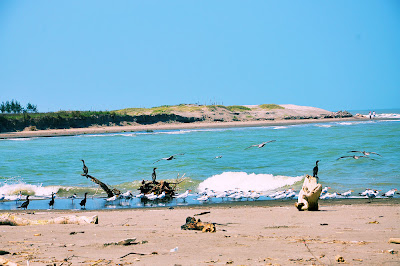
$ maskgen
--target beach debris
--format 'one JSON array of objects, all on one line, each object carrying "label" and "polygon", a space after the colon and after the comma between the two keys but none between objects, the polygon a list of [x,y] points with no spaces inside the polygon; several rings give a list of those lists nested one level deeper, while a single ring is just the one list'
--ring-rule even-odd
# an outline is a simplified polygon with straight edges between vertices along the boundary
[{"label": "beach debris", "polygon": [[141,241],[137,242],[136,239],[137,238],[127,238],[129,239],[125,239],[117,242],[105,243],[104,246],[115,245],[122,245],[124,246],[135,245],[148,243],[148,241]]},{"label": "beach debris", "polygon": [[371,221],[367,223],[369,224],[379,224],[379,222],[375,220],[376,221]]},{"label": "beach debris", "polygon": [[209,211],[204,211],[206,212],[202,212],[198,214],[194,214],[194,216],[198,216],[208,214],[211,212]]},{"label": "beach debris", "polygon": [[85,164],[84,160],[80,160],[83,162],[83,173],[80,175],[87,177],[85,178],[90,178],[91,181],[97,184],[107,193],[108,197],[109,198],[115,196],[113,195],[118,195],[122,192],[115,188],[111,189],[107,186],[107,185],[96,178],[88,174],[88,168]]},{"label": "beach debris", "polygon": [[398,254],[398,251],[393,250],[395,249],[389,249],[391,250],[386,250],[385,253],[394,254]]},{"label": "beach debris", "polygon": [[178,251],[178,247],[176,247],[172,249],[171,248],[170,252],[177,252]]},{"label": "beach debris", "polygon": [[9,266],[18,266],[20,265],[16,263],[4,258],[0,257],[0,265]]},{"label": "beach debris", "polygon": [[83,231],[76,232],[75,231],[68,233],[71,235],[75,235],[79,233],[86,233]]},{"label": "beach debris", "polygon": [[205,223],[200,220],[193,217],[187,217],[186,219],[186,223],[183,225],[181,227],[182,230],[200,230],[203,232],[216,232],[216,230],[215,223]]},{"label": "beach debris", "polygon": [[142,256],[151,255],[158,255],[158,252],[153,252],[149,254],[134,252],[129,252],[131,253],[127,253],[126,255],[120,257],[120,258],[124,258],[130,255],[138,255]]},{"label": "beach debris", "polygon": [[38,233],[36,234],[33,235],[35,236],[42,236],[42,234]]},{"label": "beach debris", "polygon": [[344,258],[342,256],[338,255],[335,256],[335,261],[341,263],[345,263],[346,262]]},{"label": "beach debris", "polygon": [[0,255],[5,255],[10,254],[10,252],[2,250],[0,250]]},{"label": "beach debris", "polygon": [[322,223],[319,225],[323,226],[327,226],[329,224],[325,223]]},{"label": "beach debris", "polygon": [[227,264],[233,264],[235,262],[232,260],[230,260],[225,263]]},{"label": "beach debris", "polygon": [[389,243],[400,244],[400,238],[390,238],[389,241]]},{"label": "beach debris", "polygon": [[0,225],[20,226],[33,225],[57,224],[89,224],[93,223],[94,224],[98,224],[98,215],[90,216],[79,216],[73,215],[57,217],[52,219],[46,220],[33,220],[19,217],[11,213],[4,213],[0,215]]},{"label": "beach debris", "polygon": [[[184,179],[185,174],[183,174],[179,179],[179,175],[178,173],[176,180],[176,182],[169,182],[164,180],[160,181],[161,182],[155,180],[147,181],[143,180],[141,185],[138,190],[140,191],[140,194],[143,194],[142,200],[155,200],[172,199],[172,198],[175,194],[176,186],[185,180]],[[160,196],[160,198],[157,197]]]},{"label": "beach debris", "polygon": [[320,195],[322,191],[322,187],[321,184],[318,184],[318,179],[317,177],[313,177],[307,174],[304,180],[302,188],[299,193],[298,198],[298,202],[294,204],[299,211],[309,210],[307,211],[317,211],[318,209],[318,200]]},{"label": "beach debris", "polygon": [[88,174],[87,173],[86,177],[91,179],[91,181],[92,181],[100,186],[107,194],[108,198],[110,198],[116,195],[122,194],[120,193],[122,192],[115,188],[110,189],[107,185],[96,178]]}]

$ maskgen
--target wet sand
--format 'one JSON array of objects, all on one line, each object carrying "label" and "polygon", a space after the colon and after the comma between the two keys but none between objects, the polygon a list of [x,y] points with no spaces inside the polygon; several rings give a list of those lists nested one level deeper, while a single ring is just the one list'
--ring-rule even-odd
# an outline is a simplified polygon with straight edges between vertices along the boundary
[{"label": "wet sand", "polygon": [[[357,200],[336,200],[320,201],[320,212],[300,212],[293,206],[294,201],[280,202],[276,201],[244,202],[226,205],[203,205],[183,207],[116,210],[86,211],[14,211],[19,216],[31,219],[46,219],[73,214],[88,216],[98,215],[100,223],[84,225],[61,224],[26,226],[0,226],[0,250],[5,250],[11,253],[0,257],[24,265],[43,265],[47,264],[66,265],[127,265],[131,264],[142,265],[310,265],[336,265],[335,257],[341,255],[348,265],[400,265],[399,253],[400,246],[387,242],[391,238],[400,237],[400,199],[378,199],[369,204],[363,199]],[[203,212],[210,212],[196,217],[206,222],[216,223],[217,233],[204,233],[200,231],[187,231],[179,229],[188,216],[194,216]],[[129,246],[113,245],[103,245],[123,240],[135,237],[138,244]]]},{"label": "wet sand", "polygon": [[339,122],[362,121],[369,120],[365,118],[354,117],[350,118],[340,118],[318,119],[288,120],[260,121],[245,121],[231,122],[204,122],[182,123],[159,123],[148,125],[113,126],[100,126],[84,128],[56,129],[43,130],[0,133],[0,139],[17,138],[42,137],[69,136],[85,134],[115,133],[126,132],[133,132],[161,130],[197,129],[208,128],[221,128],[244,127],[278,126],[282,126],[302,124],[317,123]]}]

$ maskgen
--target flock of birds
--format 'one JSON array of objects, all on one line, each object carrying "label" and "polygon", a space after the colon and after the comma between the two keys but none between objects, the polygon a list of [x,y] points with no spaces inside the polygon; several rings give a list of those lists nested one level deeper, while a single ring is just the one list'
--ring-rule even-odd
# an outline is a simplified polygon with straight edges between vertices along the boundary
[{"label": "flock of birds", "polygon": [[[217,192],[206,188],[203,192],[195,194],[190,194],[191,190],[187,190],[183,193],[174,195],[173,198],[177,200],[181,199],[184,203],[188,197],[191,196],[196,200],[203,203],[208,202],[212,202],[212,199],[219,199],[222,201],[258,200],[261,196],[275,200],[297,199],[298,195],[294,189],[292,188],[275,192],[268,195],[264,195],[258,192],[251,190],[247,191],[235,190],[230,190],[221,192]],[[105,199],[106,202],[112,203],[121,202],[122,200],[127,201],[135,199],[146,199],[150,201],[155,201],[164,199],[166,196],[165,192],[158,195],[154,193],[146,194],[141,193],[134,196],[131,191],[127,191],[127,192]],[[352,194],[353,190],[349,190],[342,193],[335,192],[330,194],[328,191],[331,187],[323,187],[320,197],[321,200],[330,199],[349,198]],[[369,188],[364,191],[359,193],[359,196],[371,200],[379,196],[381,190],[369,189]],[[382,197],[390,198],[394,197],[396,193],[399,194],[397,189],[392,189],[380,195]],[[26,200],[19,206],[17,208],[27,209],[30,202],[29,195],[27,195]],[[84,197],[79,204],[82,209],[86,209],[87,197],[88,192],[85,192]],[[49,208],[54,208],[55,198],[55,193],[52,193],[51,199],[49,203]],[[78,196],[75,194],[69,197],[73,202]],[[21,192],[16,201],[20,200],[21,196]]]},{"label": "flock of birds", "polygon": [[[195,199],[200,202],[209,202],[214,198],[223,200],[232,200],[239,201],[243,199],[252,200],[257,200],[262,196],[259,192],[248,190],[250,191],[231,190],[220,192],[216,192],[207,188],[201,193],[195,195]],[[146,199],[150,201],[161,200],[166,197],[165,191],[157,196],[155,193],[145,194],[141,193],[134,196],[131,191],[127,191],[127,192],[105,199],[105,201],[112,203],[123,200],[127,201],[135,198],[142,199]],[[296,191],[291,188],[289,189],[275,192],[271,195],[262,195],[276,200],[281,199],[293,199],[297,197]],[[330,187],[325,187],[322,191],[320,199],[349,198],[354,190],[349,190],[342,193],[331,193],[327,192]],[[352,159],[366,158],[375,159],[368,157],[372,154],[379,156],[382,156],[379,154],[374,152],[358,151],[348,151],[352,153],[360,153],[364,155],[356,155],[342,156],[337,159],[338,160],[346,158],[354,158]],[[363,192],[359,193],[359,195],[371,200],[379,196],[380,190],[367,189]],[[185,202],[187,197],[190,195],[191,190],[187,190],[183,193],[173,196],[176,200],[181,199]],[[275,142],[277,140],[271,140],[249,146],[245,150],[255,147],[262,148],[269,143]],[[162,160],[170,161],[174,159],[179,155],[184,155],[184,153],[180,153],[156,160],[153,164]],[[397,193],[397,189],[392,189],[381,195],[384,197],[393,197]],[[87,197],[88,192],[85,192],[84,197],[79,203],[82,209],[86,209]],[[29,195],[26,195],[26,201],[16,208],[27,209],[30,201],[29,199]],[[81,175],[87,177],[89,171],[84,160],[81,160],[83,164],[83,172]],[[50,202],[49,203],[49,208],[54,208],[55,198],[55,193],[52,193]],[[313,176],[318,178],[318,167],[319,159],[313,169]],[[73,202],[77,197],[76,193],[69,197]],[[153,170],[152,177],[153,181],[156,179],[155,168]],[[22,194],[20,193],[17,198],[17,201],[21,199]],[[222,154],[213,158],[216,159],[222,158]],[[0,200],[4,200],[4,196],[0,198]]]}]

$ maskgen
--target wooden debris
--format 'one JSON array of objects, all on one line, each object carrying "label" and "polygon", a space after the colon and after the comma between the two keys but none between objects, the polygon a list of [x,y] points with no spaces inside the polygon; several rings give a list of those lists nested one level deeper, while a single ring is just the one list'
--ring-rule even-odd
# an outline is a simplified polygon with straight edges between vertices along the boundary
[{"label": "wooden debris", "polygon": [[33,225],[57,224],[89,224],[91,223],[98,224],[98,217],[97,215],[89,217],[87,216],[79,216],[73,215],[57,217],[52,219],[46,220],[31,220],[26,218],[22,218],[10,213],[5,213],[0,215],[0,225],[20,226]]},{"label": "wooden debris", "polygon": [[86,233],[83,231],[76,232],[72,231],[74,232],[70,232],[70,235],[75,235],[79,233]]},{"label": "wooden debris", "polygon": [[400,244],[400,238],[390,238],[389,241],[389,243]]},{"label": "wooden debris", "polygon": [[198,216],[208,214],[211,212],[209,211],[205,211],[207,212],[202,212],[198,214],[196,214],[193,216]]},{"label": "wooden debris", "polygon": [[196,220],[196,218],[192,217],[187,217],[186,219],[186,223],[183,225],[181,227],[182,230],[200,230],[203,232],[216,232],[216,228],[214,223],[207,223],[201,222],[201,220],[200,219]]},{"label": "wooden debris", "polygon": [[13,262],[7,259],[0,257],[0,265],[9,266],[18,266],[19,264]]},{"label": "wooden debris", "polygon": [[164,192],[166,196],[167,199],[171,199],[175,194],[175,192],[177,185],[184,181],[184,179],[185,173],[180,179],[179,177],[179,173],[176,180],[176,182],[168,182],[164,180],[163,180],[159,182],[155,180],[149,181],[147,181],[143,180],[141,185],[138,190],[142,193],[145,194],[149,194],[154,193],[155,195],[159,195],[163,193]]},{"label": "wooden debris", "polygon": [[136,242],[136,238],[130,238],[132,239],[127,238],[129,239],[122,240],[118,242],[105,243],[104,246],[115,245],[121,245],[126,246],[131,245],[135,245],[147,243],[147,241]]},{"label": "wooden debris", "polygon": [[307,174],[304,180],[302,188],[299,193],[298,200],[299,201],[295,203],[295,207],[300,211],[306,210],[311,211],[317,211],[318,209],[318,200],[320,195],[322,191],[322,185],[318,183],[318,179],[317,177],[313,177]]},{"label": "wooden debris", "polygon": [[344,258],[342,256],[338,255],[335,256],[335,261],[341,263],[345,263],[346,262]]},{"label": "wooden debris", "polygon": [[157,252],[153,252],[149,254],[141,253],[133,252],[131,252],[125,255],[120,257],[120,258],[124,258],[130,255],[138,255],[142,256],[151,255],[158,255],[158,254]]},{"label": "wooden debris", "polygon": [[92,179],[90,180],[97,184],[106,192],[108,197],[113,197],[114,195],[118,195],[122,193],[117,189],[113,188],[114,189],[110,189],[107,185],[96,178],[88,174],[87,174],[83,176],[86,176],[88,178]]}]

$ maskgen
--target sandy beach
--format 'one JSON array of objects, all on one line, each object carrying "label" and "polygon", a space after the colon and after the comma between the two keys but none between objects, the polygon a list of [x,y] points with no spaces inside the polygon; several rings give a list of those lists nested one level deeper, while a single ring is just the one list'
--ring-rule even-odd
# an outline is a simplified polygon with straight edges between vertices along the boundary
[{"label": "sandy beach", "polygon": [[[400,237],[400,211],[398,199],[386,199],[376,200],[371,203],[360,200],[320,201],[320,212],[299,212],[293,205],[294,201],[282,202],[243,202],[239,204],[222,205],[208,205],[169,209],[144,209],[88,211],[25,211],[13,212],[18,216],[34,220],[47,219],[68,215],[90,216],[98,215],[98,224],[77,225],[73,224],[60,224],[25,226],[1,226],[1,238],[0,249],[11,253],[0,257],[23,265],[50,265],[225,265],[335,265],[340,263],[335,260],[341,255],[347,265],[399,265],[399,245],[388,242],[390,238]],[[205,233],[198,231],[180,230],[186,219],[186,217],[204,213],[195,217],[207,222],[216,223],[216,233]],[[112,244],[122,240],[136,238],[135,245],[124,246]]]},{"label": "sandy beach", "polygon": [[168,130],[191,129],[214,128],[246,127],[275,126],[314,123],[342,122],[349,121],[358,121],[367,120],[367,119],[356,117],[349,118],[339,118],[317,119],[293,120],[256,121],[221,122],[204,122],[182,123],[160,123],[149,125],[110,126],[99,126],[84,128],[56,129],[29,131],[10,132],[6,133],[0,133],[0,139],[17,138],[42,137],[71,136],[75,135],[88,134],[114,133],[125,132],[134,132],[156,130]]}]

